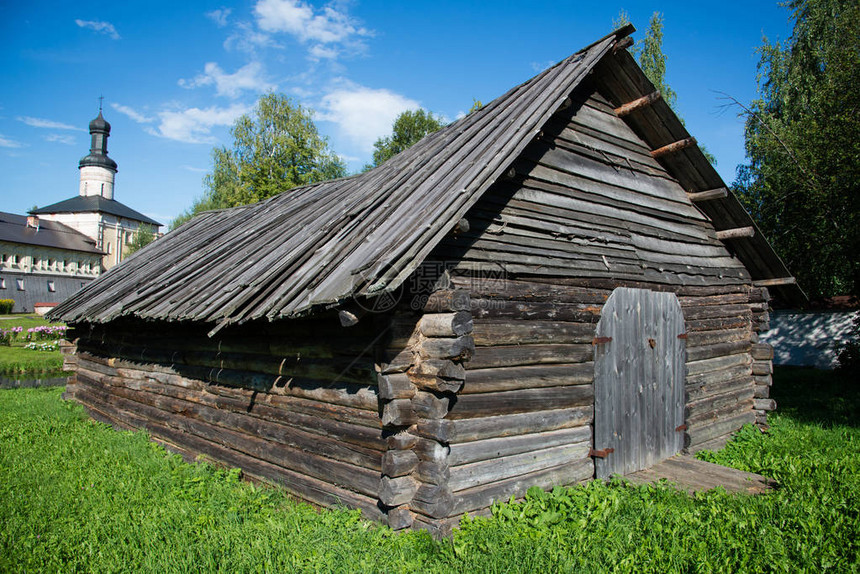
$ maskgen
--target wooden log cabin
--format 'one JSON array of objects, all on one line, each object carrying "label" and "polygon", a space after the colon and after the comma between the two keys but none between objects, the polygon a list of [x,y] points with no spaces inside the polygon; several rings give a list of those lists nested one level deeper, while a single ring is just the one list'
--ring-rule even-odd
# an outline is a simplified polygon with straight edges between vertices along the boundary
[{"label": "wooden log cabin", "polygon": [[793,278],[626,49],[631,26],[605,37],[371,171],[352,177],[301,187],[253,205],[204,213],[136,254],[56,308],[50,316],[73,326],[73,343],[66,350],[76,372],[66,391],[96,418],[122,428],[146,429],[152,437],[187,455],[204,455],[286,488],[302,499],[321,505],[345,504],[395,528],[420,527],[444,535],[464,513],[484,513],[494,501],[523,496],[528,488],[571,484],[645,468],[678,452],[720,447],[742,424],[767,422],[772,351],[756,335],[768,327],[768,288],[793,301],[803,297]]}]

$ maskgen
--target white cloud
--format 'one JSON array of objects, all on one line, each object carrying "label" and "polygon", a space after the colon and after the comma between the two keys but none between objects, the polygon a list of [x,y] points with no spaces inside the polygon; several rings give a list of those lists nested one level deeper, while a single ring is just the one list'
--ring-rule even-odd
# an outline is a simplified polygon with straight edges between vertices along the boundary
[{"label": "white cloud", "polygon": [[229,107],[223,108],[214,106],[205,109],[191,108],[179,111],[163,111],[158,113],[159,123],[157,128],[147,127],[146,131],[153,135],[187,143],[204,143],[211,144],[217,141],[211,134],[212,128],[231,125],[237,117],[250,111],[250,107],[240,104],[235,104]]},{"label": "white cloud", "polygon": [[88,21],[77,19],[74,22],[80,27],[86,29],[90,29],[96,32],[104,34],[108,36],[112,39],[117,40],[122,38],[111,23],[102,21]]},{"label": "white cloud", "polygon": [[246,22],[238,22],[235,27],[236,31],[226,38],[224,44],[224,48],[229,51],[234,49],[251,54],[256,54],[259,48],[280,48],[281,46],[274,41],[269,34],[263,33],[257,30],[253,25]]},{"label": "white cloud", "polygon": [[319,119],[334,123],[341,135],[364,153],[372,153],[374,143],[377,139],[390,133],[394,121],[399,114],[410,109],[418,109],[420,106],[418,102],[385,89],[373,89],[361,86],[349,85],[330,91],[322,99],[320,108]]},{"label": "white cloud", "polygon": [[291,86],[287,89],[289,93],[300,100],[308,100],[316,96],[318,94],[314,90],[310,89],[300,86]]},{"label": "white cloud", "polygon": [[73,145],[77,142],[74,136],[67,134],[51,134],[43,138],[49,142],[59,143],[67,145]]},{"label": "white cloud", "polygon": [[138,123],[150,123],[156,120],[155,119],[144,115],[130,107],[121,104],[111,103],[111,107],[115,110],[127,116],[134,121]]},{"label": "white cloud", "polygon": [[193,88],[210,85],[215,85],[217,95],[238,98],[243,90],[252,90],[258,92],[263,92],[275,89],[277,86],[268,82],[264,78],[263,66],[258,62],[252,62],[241,68],[232,74],[225,73],[217,63],[210,62],[205,65],[203,73],[190,80],[179,79],[179,85],[186,88]]},{"label": "white cloud", "polygon": [[223,8],[217,9],[207,13],[206,12],[206,16],[214,22],[215,22],[217,26],[222,28],[226,26],[228,22],[228,18],[232,11],[230,8]]},{"label": "white cloud", "polygon": [[201,168],[188,165],[182,165],[181,168],[187,171],[193,172],[196,173],[205,173],[209,170],[205,168]]},{"label": "white cloud", "polygon": [[336,59],[339,54],[339,50],[332,46],[314,45],[309,49],[309,53],[313,59],[317,60],[322,59]]},{"label": "white cloud", "polygon": [[67,124],[46,119],[27,116],[19,116],[17,119],[29,126],[38,128],[59,129],[79,131],[87,131],[82,128]]},{"label": "white cloud", "polygon": [[310,56],[315,59],[334,59],[342,52],[331,45],[338,44],[349,48],[353,51],[358,51],[364,48],[361,38],[371,36],[372,32],[362,26],[345,12],[329,5],[318,11],[311,5],[298,0],[259,0],[254,9],[258,27],[265,32],[290,34],[303,43],[311,43]]},{"label": "white cloud", "polygon": [[9,139],[1,135],[0,136],[0,147],[9,148],[21,148],[24,144],[21,143],[14,140]]}]

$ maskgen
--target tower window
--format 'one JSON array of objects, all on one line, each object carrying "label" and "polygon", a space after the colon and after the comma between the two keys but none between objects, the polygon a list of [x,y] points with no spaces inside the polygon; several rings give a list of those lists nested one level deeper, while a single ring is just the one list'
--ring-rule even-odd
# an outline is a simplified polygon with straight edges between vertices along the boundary
[{"label": "tower window", "polygon": [[0,289],[6,289],[6,283],[5,278],[0,278]]},{"label": "tower window", "polygon": [[48,281],[47,282],[47,286],[48,292],[55,292],[55,286],[54,281],[50,280]]},{"label": "tower window", "polygon": [[22,278],[17,278],[16,281],[17,290],[19,291],[23,291],[25,290],[24,279]]}]

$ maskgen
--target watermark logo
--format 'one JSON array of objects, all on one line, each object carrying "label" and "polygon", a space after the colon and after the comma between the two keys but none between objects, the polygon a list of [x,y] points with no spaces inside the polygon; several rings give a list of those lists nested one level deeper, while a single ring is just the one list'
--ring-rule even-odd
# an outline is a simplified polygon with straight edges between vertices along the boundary
[{"label": "watermark logo", "polygon": [[[355,301],[358,306],[369,313],[384,313],[392,310],[397,307],[402,298],[404,289],[402,284],[393,289],[389,290],[382,286],[376,293],[365,296],[355,297]],[[366,270],[362,270],[357,275],[354,281],[353,287],[354,291],[358,286],[363,286],[378,279],[366,275]]]}]

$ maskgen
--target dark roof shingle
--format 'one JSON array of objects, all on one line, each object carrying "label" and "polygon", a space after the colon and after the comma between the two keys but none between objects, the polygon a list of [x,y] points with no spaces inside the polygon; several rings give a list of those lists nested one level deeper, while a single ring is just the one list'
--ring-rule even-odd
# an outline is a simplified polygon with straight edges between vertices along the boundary
[{"label": "dark roof shingle", "polygon": [[83,196],[79,195],[53,204],[33,210],[29,213],[36,214],[68,213],[83,212],[98,212],[105,213],[128,219],[139,221],[156,226],[161,226],[162,224],[142,214],[118,201],[98,196]]},{"label": "dark roof shingle", "polygon": [[38,229],[27,226],[27,216],[0,212],[0,241],[60,249],[101,255],[102,251],[97,249],[95,241],[74,229],[59,222],[40,220]]}]

